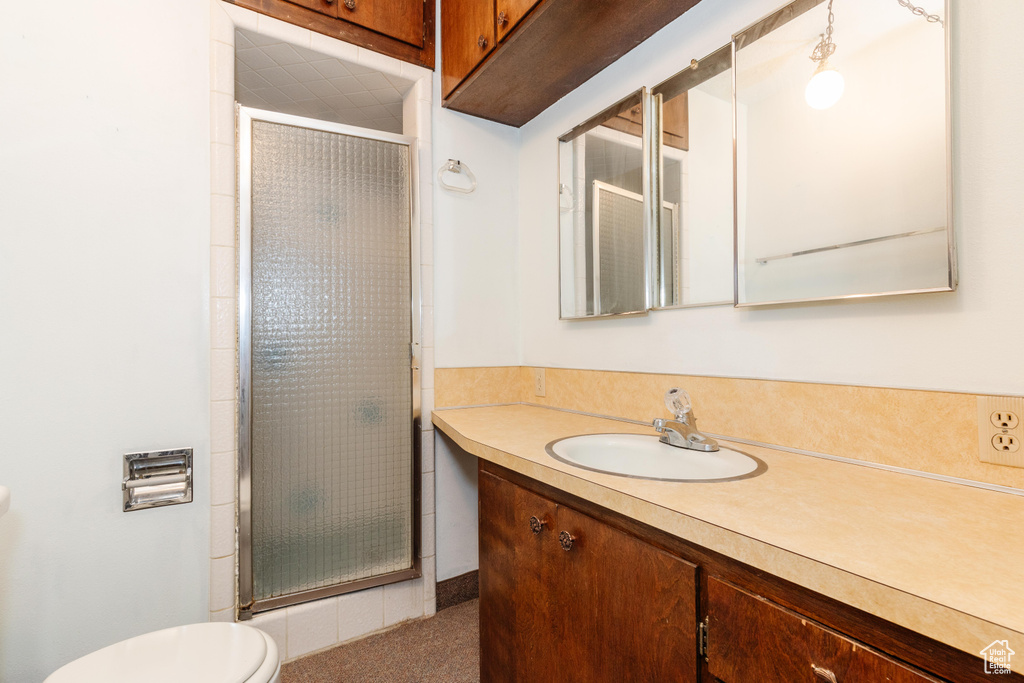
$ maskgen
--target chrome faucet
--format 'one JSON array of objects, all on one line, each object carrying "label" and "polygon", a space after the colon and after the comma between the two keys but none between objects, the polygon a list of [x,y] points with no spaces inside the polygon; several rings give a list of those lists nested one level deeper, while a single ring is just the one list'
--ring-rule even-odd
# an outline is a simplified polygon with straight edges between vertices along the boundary
[{"label": "chrome faucet", "polygon": [[707,452],[719,451],[718,442],[697,430],[696,419],[693,414],[690,398],[686,391],[680,388],[672,388],[665,394],[665,404],[674,416],[673,421],[659,418],[653,420],[654,429],[662,434],[660,441],[671,446]]}]

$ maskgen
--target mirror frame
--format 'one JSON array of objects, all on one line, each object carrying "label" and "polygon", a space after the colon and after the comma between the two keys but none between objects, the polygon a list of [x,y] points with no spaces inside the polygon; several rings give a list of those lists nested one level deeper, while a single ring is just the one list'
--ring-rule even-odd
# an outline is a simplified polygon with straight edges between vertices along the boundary
[{"label": "mirror frame", "polygon": [[749,308],[779,305],[868,298],[912,294],[956,291],[958,284],[954,215],[951,106],[951,38],[953,21],[950,0],[944,0],[944,56],[943,63],[945,87],[945,136],[946,186],[947,285],[942,287],[862,293],[760,302],[739,302],[739,218],[738,211],[739,197],[738,160],[737,71],[735,67],[739,50],[782,26],[827,0],[795,0],[733,35],[731,43],[733,98],[733,240],[734,258],[733,262],[734,308]]},{"label": "mirror frame", "polygon": [[[662,187],[663,167],[661,150],[662,146],[662,107],[664,99],[670,99],[732,68],[734,59],[730,42],[698,60],[693,59],[688,67],[652,88],[652,109],[655,115],[651,133],[652,163],[655,170],[651,185],[651,196],[653,207],[662,204]],[[652,275],[650,283],[651,290],[649,297],[651,311],[670,310],[733,305],[736,294],[734,276],[733,299],[690,304],[656,305],[660,300],[661,294],[656,269],[662,268],[660,263],[655,264],[656,248],[655,230],[660,229],[660,213],[654,217],[649,238],[651,242]],[[734,184],[733,221],[735,225],[735,161],[733,170]],[[735,131],[734,127],[733,144],[735,156]],[[733,233],[735,259],[735,227]]]},{"label": "mirror frame", "polygon": [[558,228],[556,232],[558,267],[558,320],[563,321],[579,321],[646,316],[651,309],[653,280],[652,255],[653,248],[651,239],[653,206],[651,202],[652,166],[651,132],[654,118],[651,92],[645,85],[560,136],[556,139],[556,160],[560,160],[559,145],[570,141],[601,125],[607,120],[639,104],[642,108],[641,155],[641,185],[643,197],[644,308],[640,310],[614,313],[567,316],[563,315],[561,222],[563,178],[558,178],[556,198]]}]

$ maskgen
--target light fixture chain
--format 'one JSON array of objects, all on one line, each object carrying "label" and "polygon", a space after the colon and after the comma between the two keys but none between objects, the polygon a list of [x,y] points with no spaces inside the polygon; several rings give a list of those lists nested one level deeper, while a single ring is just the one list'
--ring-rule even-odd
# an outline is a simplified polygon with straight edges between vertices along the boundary
[{"label": "light fixture chain", "polygon": [[897,0],[899,5],[908,9],[916,16],[921,16],[931,23],[937,23],[944,26],[944,22],[940,16],[936,14],[927,14],[923,8],[915,6],[908,0]]},{"label": "light fixture chain", "polygon": [[832,40],[834,17],[832,8],[833,0],[829,0],[828,7],[828,24],[825,33],[821,34],[821,39],[812,52],[810,59],[820,64],[825,63],[830,56],[836,51],[836,45]]}]

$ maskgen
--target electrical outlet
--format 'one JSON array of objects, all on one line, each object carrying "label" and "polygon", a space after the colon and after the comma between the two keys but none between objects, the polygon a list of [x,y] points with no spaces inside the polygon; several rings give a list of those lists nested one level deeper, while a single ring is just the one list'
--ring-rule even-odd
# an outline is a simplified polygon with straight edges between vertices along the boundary
[{"label": "electrical outlet", "polygon": [[1024,467],[1024,453],[1021,449],[1021,444],[1024,440],[1024,427],[1021,423],[1021,417],[1024,413],[1024,397],[978,396],[979,451],[981,462],[1020,467]]},{"label": "electrical outlet", "polygon": [[545,386],[545,368],[533,368],[534,376],[534,392],[536,397],[546,397]]}]

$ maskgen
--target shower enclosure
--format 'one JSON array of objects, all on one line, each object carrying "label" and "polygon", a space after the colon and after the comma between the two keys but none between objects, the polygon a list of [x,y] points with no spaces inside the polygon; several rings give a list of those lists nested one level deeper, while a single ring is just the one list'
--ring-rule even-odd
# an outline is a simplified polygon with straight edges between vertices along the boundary
[{"label": "shower enclosure", "polygon": [[419,287],[415,205],[415,140],[407,137],[240,107],[238,116],[239,184],[239,599],[241,615],[419,576]]}]

